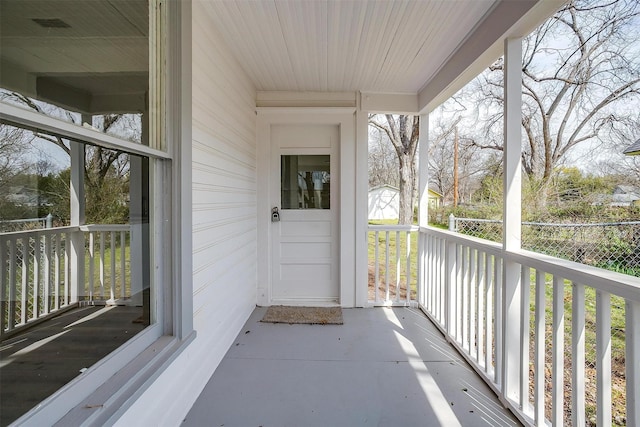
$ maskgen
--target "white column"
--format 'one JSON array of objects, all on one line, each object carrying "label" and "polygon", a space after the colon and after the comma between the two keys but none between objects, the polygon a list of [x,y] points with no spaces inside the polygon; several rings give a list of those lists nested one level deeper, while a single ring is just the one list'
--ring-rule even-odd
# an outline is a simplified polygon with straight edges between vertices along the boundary
[{"label": "white column", "polygon": [[367,229],[368,221],[368,112],[361,110],[361,105],[359,105],[356,114],[356,176],[355,231],[356,235],[355,246],[355,259],[356,265],[355,274],[356,284],[355,307],[365,307],[368,302],[368,233]]},{"label": "white column", "polygon": [[[429,114],[420,114],[420,120],[418,154],[419,187],[418,196],[418,223],[419,227],[424,227],[428,226],[429,212],[428,213],[429,199],[428,187],[429,179],[428,157],[429,151],[429,131],[428,126],[429,118]],[[426,285],[425,281],[427,277],[426,271],[426,250],[427,246],[423,241],[426,237],[420,232],[418,238],[418,273],[417,296],[418,303],[422,305],[427,305],[425,289]]]},{"label": "white column", "polygon": [[508,252],[520,250],[521,239],[521,131],[522,79],[521,75],[522,61],[522,46],[520,38],[505,39],[504,48],[504,150],[503,249],[504,255],[502,297],[502,366],[496,368],[501,369],[501,386],[504,397],[519,403],[521,359],[520,350],[520,337],[523,332],[521,317],[521,266],[509,259]]},{"label": "white column", "polygon": [[[85,224],[85,200],[84,181],[85,159],[85,148],[83,144],[74,141],[70,141],[71,172],[70,183],[70,226],[80,226]],[[71,234],[70,248],[69,254],[70,268],[70,298],[72,303],[79,301],[79,297],[84,294],[85,271],[84,254],[84,239],[83,232],[78,231]],[[82,120],[85,121],[84,115]]]},{"label": "white column", "polygon": [[429,179],[428,160],[428,153],[429,149],[428,144],[429,130],[428,126],[429,116],[428,114],[420,114],[419,144],[418,148],[419,152],[418,164],[419,172],[418,215],[418,225],[425,228],[428,224],[428,208],[429,202],[428,185]]},{"label": "white column", "polygon": [[143,261],[143,257],[145,249],[143,244],[144,226],[143,202],[142,175],[143,171],[142,160],[139,156],[130,156],[129,160],[130,164],[130,169],[129,192],[130,197],[129,210],[130,236],[130,283],[131,291],[129,304],[137,306],[142,305],[142,294],[144,282],[143,270],[145,266]]}]

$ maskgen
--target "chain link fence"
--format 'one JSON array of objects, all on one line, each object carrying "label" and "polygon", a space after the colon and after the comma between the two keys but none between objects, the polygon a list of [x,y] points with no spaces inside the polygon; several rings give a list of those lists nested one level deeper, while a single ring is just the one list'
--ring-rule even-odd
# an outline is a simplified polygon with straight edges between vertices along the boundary
[{"label": "chain link fence", "polygon": [[[597,267],[640,277],[640,221],[627,222],[595,223],[544,223],[522,222],[522,248],[528,250]],[[498,220],[473,219],[469,218],[456,218],[452,215],[449,219],[449,229],[464,234],[496,242],[502,242],[502,221]]]}]

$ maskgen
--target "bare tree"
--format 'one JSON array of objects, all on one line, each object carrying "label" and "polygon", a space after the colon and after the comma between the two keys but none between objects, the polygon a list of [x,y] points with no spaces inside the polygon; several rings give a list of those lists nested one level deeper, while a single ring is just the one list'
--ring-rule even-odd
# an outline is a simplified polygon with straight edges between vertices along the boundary
[{"label": "bare tree", "polygon": [[418,145],[419,135],[419,116],[397,115],[387,114],[383,116],[379,115],[371,115],[368,123],[386,134],[395,150],[398,159],[399,173],[399,224],[411,224],[413,219],[413,207],[415,206],[416,194],[417,170],[416,154]]},{"label": "bare tree", "polygon": [[[430,132],[431,136],[429,148],[429,172],[431,183],[436,186],[443,195],[446,202],[452,202],[455,198],[454,191],[454,165],[457,155],[458,179],[459,183],[458,194],[460,203],[468,202],[472,193],[480,186],[481,175],[486,172],[485,164],[487,156],[480,155],[475,138],[471,133],[472,127],[459,124],[463,123],[463,115],[457,115],[447,119],[438,121]],[[459,148],[456,155],[454,147],[455,130],[459,125],[461,130],[459,137]]]},{"label": "bare tree", "polygon": [[[625,118],[625,104],[638,106],[640,90],[640,50],[638,44],[640,3],[636,0],[572,0],[523,41],[523,108],[522,125],[524,130],[523,167],[530,179],[537,181],[544,195],[556,168],[576,146],[595,140],[608,127]],[[480,79],[477,89],[481,91],[483,102],[488,102],[495,107],[503,104],[502,78],[504,62],[500,59]],[[488,144],[478,144],[482,147],[502,150],[502,141],[496,140]],[[489,125],[497,120],[497,115],[488,120]],[[545,203],[546,197],[540,197],[541,202]]]},{"label": "bare tree", "polygon": [[12,177],[17,174],[23,171],[27,168],[22,157],[22,153],[34,137],[28,131],[8,125],[0,124],[0,188],[6,188]]},{"label": "bare tree", "polygon": [[389,141],[386,133],[382,132],[377,128],[371,127],[369,134],[368,169],[369,173],[369,187],[374,187],[382,185],[390,185],[394,187],[398,187],[399,183],[397,156],[393,147]]},{"label": "bare tree", "polygon": [[[117,198],[117,193],[128,192],[128,155],[122,151],[107,149],[97,146],[85,145],[85,158],[84,177],[86,190],[87,216],[88,221],[98,221],[104,219],[100,217],[105,208],[111,208],[110,203],[104,201]],[[141,123],[137,122],[130,114],[105,114],[94,117],[94,123],[90,123],[96,130],[117,135],[139,143],[141,136]],[[37,101],[17,92],[4,91],[0,94],[0,98],[18,104],[26,106],[37,112],[64,119],[72,123],[79,123],[80,115],[55,106]],[[18,129],[23,136],[22,141],[27,145],[36,139],[50,142],[63,150],[68,155],[72,154],[69,141],[59,136],[40,132],[36,130],[30,131]],[[30,137],[25,140],[24,133],[31,133]]]}]

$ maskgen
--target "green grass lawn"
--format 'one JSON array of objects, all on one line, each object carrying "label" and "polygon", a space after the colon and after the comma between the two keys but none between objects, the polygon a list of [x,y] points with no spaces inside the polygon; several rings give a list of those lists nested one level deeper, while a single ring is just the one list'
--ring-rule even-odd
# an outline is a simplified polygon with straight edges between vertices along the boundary
[{"label": "green grass lawn", "polygon": [[[119,239],[115,248],[115,272],[111,271],[112,253],[110,248],[105,248],[104,259],[104,286],[101,286],[100,275],[100,251],[99,242],[96,242],[94,253],[93,290],[93,295],[94,299],[102,299],[106,300],[111,298],[110,288],[112,275],[115,273],[115,291],[114,295],[116,299],[120,298],[123,281],[121,266],[122,251]],[[125,265],[124,276],[125,296],[130,297],[130,247],[128,242],[125,242]],[[85,278],[86,282],[85,291],[87,296],[89,295],[90,279],[90,259],[88,249],[85,255]]]},{"label": "green grass lawn", "polygon": [[[394,300],[396,293],[396,284],[397,272],[400,271],[400,300],[406,300],[407,274],[407,232],[399,232],[399,240],[396,231],[390,231],[388,235],[389,243],[389,258],[388,271],[390,298]],[[378,299],[386,299],[386,292],[385,281],[387,270],[385,259],[387,236],[387,232],[379,232],[377,241],[374,231],[368,231],[368,240],[369,280],[369,298],[374,300],[375,276],[375,248],[378,247],[378,266],[379,278]],[[410,237],[409,254],[410,263],[409,284],[411,291],[411,298],[415,300],[417,283],[417,262],[418,232],[412,232]],[[397,225],[397,221],[392,220],[369,221],[369,225]],[[399,252],[400,258],[400,269],[397,268],[397,256]]]}]

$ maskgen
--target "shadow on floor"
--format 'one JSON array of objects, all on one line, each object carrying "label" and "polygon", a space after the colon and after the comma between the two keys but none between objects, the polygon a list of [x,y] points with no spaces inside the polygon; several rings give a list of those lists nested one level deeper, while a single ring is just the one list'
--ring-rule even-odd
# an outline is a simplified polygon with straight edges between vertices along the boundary
[{"label": "shadow on floor", "polygon": [[138,322],[143,313],[142,307],[111,306],[113,307],[87,307],[75,309],[48,320],[0,343],[0,425],[5,426],[12,422],[76,377],[84,370],[103,358],[145,328],[144,324]]}]

